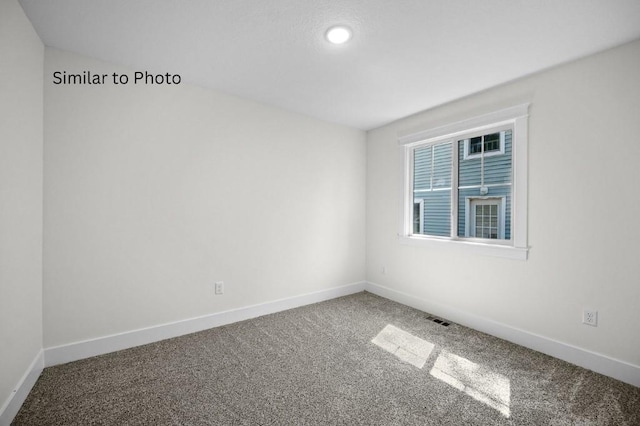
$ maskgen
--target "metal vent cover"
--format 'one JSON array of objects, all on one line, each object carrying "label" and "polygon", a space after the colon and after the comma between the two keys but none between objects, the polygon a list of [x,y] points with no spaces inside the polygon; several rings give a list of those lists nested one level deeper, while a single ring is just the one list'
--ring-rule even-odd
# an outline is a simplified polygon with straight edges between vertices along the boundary
[{"label": "metal vent cover", "polygon": [[426,318],[427,320],[432,321],[438,324],[446,327],[450,325],[451,324],[449,321],[436,317],[429,315],[427,315]]}]

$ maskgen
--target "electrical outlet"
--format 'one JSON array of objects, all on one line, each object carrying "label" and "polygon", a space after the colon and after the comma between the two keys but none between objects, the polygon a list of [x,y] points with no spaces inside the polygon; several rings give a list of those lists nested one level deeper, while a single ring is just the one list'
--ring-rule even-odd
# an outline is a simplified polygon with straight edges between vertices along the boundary
[{"label": "electrical outlet", "polygon": [[592,310],[584,309],[583,312],[583,323],[589,325],[596,327],[597,327],[598,312],[596,310]]},{"label": "electrical outlet", "polygon": [[224,282],[220,281],[216,282],[215,283],[215,293],[216,295],[220,295],[224,294]]}]

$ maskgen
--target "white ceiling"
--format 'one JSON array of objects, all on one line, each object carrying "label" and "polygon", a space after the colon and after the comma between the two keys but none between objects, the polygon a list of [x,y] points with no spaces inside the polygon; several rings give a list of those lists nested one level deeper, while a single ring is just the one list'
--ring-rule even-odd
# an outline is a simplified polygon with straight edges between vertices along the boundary
[{"label": "white ceiling", "polygon": [[[141,70],[180,73],[185,81],[323,119],[362,129],[371,129],[400,118],[564,62],[640,38],[640,0],[176,0],[20,0],[24,10],[46,45],[86,55]],[[354,30],[354,38],[345,46],[333,46],[324,40],[324,31],[333,24],[346,24]]]}]

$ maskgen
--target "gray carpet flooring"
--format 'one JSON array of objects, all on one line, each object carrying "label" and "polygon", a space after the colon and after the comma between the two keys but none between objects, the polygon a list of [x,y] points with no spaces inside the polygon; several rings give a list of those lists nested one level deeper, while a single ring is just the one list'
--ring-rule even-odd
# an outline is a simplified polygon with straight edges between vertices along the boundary
[{"label": "gray carpet flooring", "polygon": [[139,347],[45,369],[15,419],[13,425],[557,425],[640,425],[640,389],[459,325],[442,326],[426,318],[425,313],[365,292]]}]

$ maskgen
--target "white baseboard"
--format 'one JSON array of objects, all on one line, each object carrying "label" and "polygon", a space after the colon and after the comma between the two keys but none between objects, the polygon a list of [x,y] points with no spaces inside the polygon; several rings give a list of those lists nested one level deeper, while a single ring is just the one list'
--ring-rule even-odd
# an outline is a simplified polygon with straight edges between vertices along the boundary
[{"label": "white baseboard", "polygon": [[9,426],[18,412],[20,408],[26,399],[29,393],[35,384],[44,367],[44,353],[41,349],[20,380],[14,388],[11,394],[2,405],[0,408],[0,426]]},{"label": "white baseboard", "polygon": [[610,377],[640,388],[640,366],[635,365],[565,343],[519,329],[482,317],[442,305],[433,303],[399,291],[367,281],[365,288],[366,291],[397,302],[447,319],[459,324],[506,340]]},{"label": "white baseboard", "polygon": [[[635,386],[640,388],[640,366],[635,365],[565,343],[532,333],[450,307],[438,304],[370,282],[359,282],[343,286],[306,294],[180,321],[74,343],[44,349],[44,366],[51,366],[146,344],[257,317],[360,292],[365,290],[380,296],[435,315],[443,317],[460,324],[566,361]],[[30,386],[20,386],[27,389],[26,395],[37,378],[36,374]],[[24,383],[28,383],[25,376]],[[14,399],[19,400],[14,394]]]},{"label": "white baseboard", "polygon": [[44,349],[44,360],[47,367],[142,345],[199,331],[290,309],[364,291],[365,287],[365,281],[306,294],[221,312],[208,315],[131,331],[84,341]]}]

